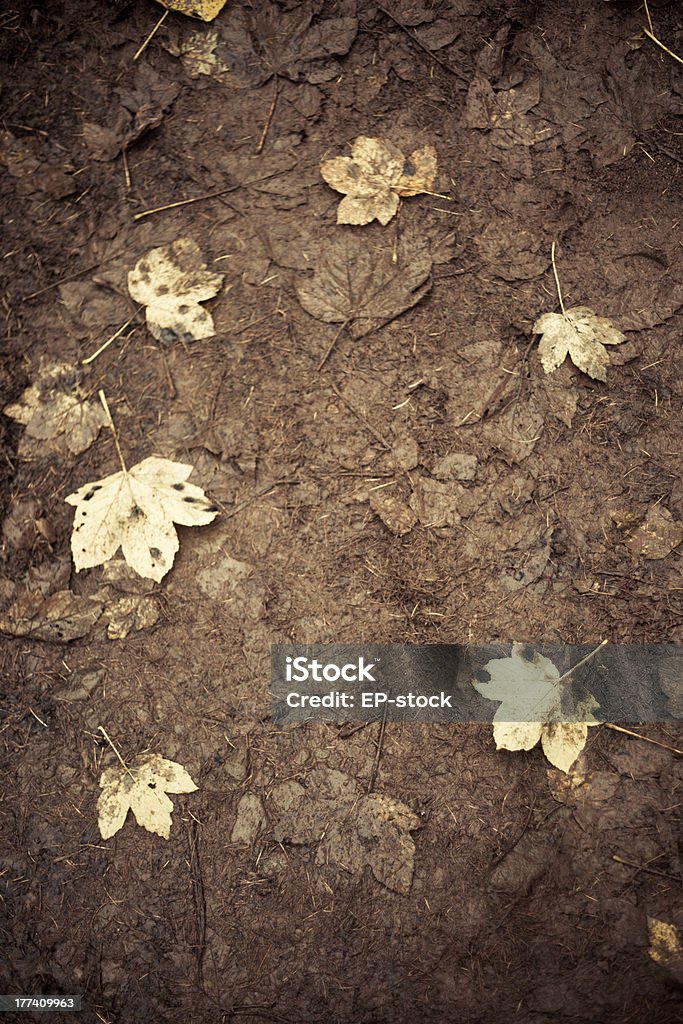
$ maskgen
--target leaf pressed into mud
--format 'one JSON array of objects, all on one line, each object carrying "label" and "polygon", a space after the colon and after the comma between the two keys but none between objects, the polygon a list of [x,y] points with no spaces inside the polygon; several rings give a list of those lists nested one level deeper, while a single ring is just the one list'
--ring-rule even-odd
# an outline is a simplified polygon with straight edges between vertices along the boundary
[{"label": "leaf pressed into mud", "polygon": [[180,341],[189,342],[214,336],[214,325],[212,317],[199,303],[215,296],[221,288],[224,275],[208,271],[197,244],[189,238],[181,238],[170,244],[149,251],[128,275],[128,288],[132,299],[146,306],[147,324],[153,336],[158,340],[166,342]]},{"label": "leaf pressed into mud", "polygon": [[389,247],[383,250],[370,249],[360,238],[347,235],[326,246],[317,264],[313,278],[305,281],[297,289],[298,299],[305,310],[316,318],[328,323],[349,324],[353,336],[358,337],[388,322],[415,305],[426,295],[432,285],[429,279],[433,261],[425,247],[400,244],[395,255]]},{"label": "leaf pressed into mud", "polygon": [[321,163],[321,175],[329,186],[346,195],[337,209],[337,224],[365,225],[376,219],[385,226],[398,211],[400,196],[412,196],[431,189],[437,173],[437,160],[435,148],[428,144],[406,158],[399,148],[387,139],[360,136],[353,143],[351,157],[337,157]]},{"label": "leaf pressed into mud", "polygon": [[3,410],[6,415],[24,424],[26,429],[19,445],[19,455],[26,458],[50,454],[54,452],[77,454],[84,452],[95,440],[100,430],[107,422],[103,408],[98,403],[87,401],[79,382],[80,378],[76,367],[68,364],[57,364],[44,367],[32,386],[26,389],[17,402],[7,406]]},{"label": "leaf pressed into mud", "polygon": [[539,346],[539,352],[544,371],[549,373],[557,369],[569,355],[575,366],[595,379],[606,381],[606,373],[610,357],[605,346],[622,344],[625,340],[625,335],[615,328],[609,319],[597,316],[593,310],[587,307],[575,307],[563,313],[546,313],[536,320],[533,330],[542,336]]},{"label": "leaf pressed into mud", "polygon": [[149,457],[128,471],[120,471],[98,481],[86,484],[64,499],[76,508],[71,544],[76,571],[100,565],[112,558],[120,546],[127,562],[138,574],[159,582],[171,568],[179,545],[174,523],[187,526],[199,526],[211,523],[218,511],[198,486],[185,482],[193,470],[193,466],[155,457]]},{"label": "leaf pressed into mud", "polygon": [[119,153],[124,152],[146,133],[160,125],[163,119],[165,110],[173,103],[179,91],[179,84],[164,79],[148,64],[141,63],[135,67],[131,83],[117,88],[121,106],[106,127],[90,122],[84,123],[82,129],[83,138],[94,159],[106,162],[115,159]]},{"label": "leaf pressed into mud", "polygon": [[197,78],[201,75],[218,77],[225,72],[229,72],[229,66],[223,62],[216,52],[220,37],[217,28],[206,31],[199,30],[191,34],[182,41],[173,39],[165,42],[164,47],[175,56],[179,56],[184,67],[192,78]]},{"label": "leaf pressed into mud", "polygon": [[537,76],[509,90],[495,92],[489,82],[480,76],[475,76],[471,83],[468,94],[464,121],[468,127],[491,131],[491,141],[503,150],[518,145],[530,146],[547,140],[552,129],[547,122],[537,118],[531,120],[525,116],[540,102],[540,80]]},{"label": "leaf pressed into mud", "polygon": [[352,873],[360,873],[366,865],[370,867],[376,879],[388,888],[404,895],[408,893],[412,883],[415,849],[410,833],[422,825],[421,819],[404,804],[388,795],[374,793],[363,795],[354,779],[336,770],[314,769],[307,775],[306,788],[299,786],[293,792],[288,782],[272,790],[271,804],[282,811],[272,833],[277,842],[285,840],[297,844],[317,844],[316,864],[321,865],[336,864],[341,868]]},{"label": "leaf pressed into mud", "polygon": [[567,773],[585,746],[589,725],[599,724],[593,718],[592,712],[599,707],[591,696],[573,710],[585,717],[586,721],[567,721],[567,689],[556,666],[538,651],[530,652],[525,644],[513,644],[511,657],[491,660],[482,669],[490,678],[484,682],[473,681],[474,688],[487,699],[501,702],[494,716],[493,732],[497,749],[518,750],[531,750],[540,740],[546,757],[553,765]]},{"label": "leaf pressed into mud", "polygon": [[100,779],[101,792],[97,804],[99,829],[103,839],[109,839],[122,828],[129,810],[132,810],[137,823],[149,831],[168,840],[172,823],[173,804],[166,793],[181,794],[195,792],[197,787],[185,768],[178,763],[164,758],[157,754],[151,754],[140,758],[128,768],[112,767],[104,770]]},{"label": "leaf pressed into mud", "polygon": [[649,510],[645,519],[630,535],[625,542],[627,547],[635,554],[651,560],[661,559],[666,557],[683,542],[683,522],[674,520],[668,509],[655,505]]},{"label": "leaf pressed into mud", "polygon": [[103,601],[91,597],[74,595],[70,590],[60,590],[48,596],[37,590],[26,592],[16,600],[0,619],[0,631],[11,635],[61,643],[67,643],[88,634],[99,618],[103,609]]}]

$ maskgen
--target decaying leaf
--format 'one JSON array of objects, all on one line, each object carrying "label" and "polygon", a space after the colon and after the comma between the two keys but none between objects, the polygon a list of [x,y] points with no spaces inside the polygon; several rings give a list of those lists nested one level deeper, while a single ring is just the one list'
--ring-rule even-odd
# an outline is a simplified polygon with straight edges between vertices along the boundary
[{"label": "decaying leaf", "polygon": [[375,512],[393,534],[399,537],[409,532],[418,522],[418,517],[410,506],[396,495],[380,492],[373,492],[369,499],[370,508]]},{"label": "decaying leaf", "polygon": [[575,366],[595,379],[606,381],[606,371],[609,364],[609,357],[605,346],[622,344],[626,339],[625,335],[615,328],[609,319],[597,316],[589,307],[575,307],[563,313],[546,313],[536,320],[533,331],[542,335],[539,352],[544,371],[549,373],[557,369],[569,355]]},{"label": "decaying leaf", "polygon": [[3,411],[8,416],[26,425],[26,429],[19,445],[19,455],[27,459],[56,452],[80,454],[91,445],[107,421],[104,411],[100,404],[86,400],[80,384],[80,376],[76,367],[68,364],[55,364],[44,367],[33,385],[25,390],[17,403],[6,406]]},{"label": "decaying leaf", "polygon": [[306,788],[298,785],[294,791],[288,782],[273,788],[271,795],[272,805],[282,810],[273,832],[276,841],[287,840],[296,844],[317,844],[316,864],[320,865],[337,864],[341,869],[359,874],[367,864],[378,881],[394,891],[404,894],[409,893],[414,870],[414,845],[410,833],[422,825],[420,818],[401,802],[385,794],[363,795],[355,780],[337,770],[315,769],[307,775]]},{"label": "decaying leaf", "polygon": [[226,4],[228,0],[157,0],[166,8],[174,10],[186,15],[199,18],[206,22],[212,21],[219,14]]},{"label": "decaying leaf", "polygon": [[199,30],[190,34],[187,38],[181,41],[172,40],[165,43],[165,48],[172,54],[180,57],[182,64],[192,78],[197,78],[201,75],[218,77],[225,72],[230,70],[228,65],[220,58],[216,52],[220,37],[217,28],[205,31]]},{"label": "decaying leaf", "polygon": [[159,616],[159,608],[157,603],[152,597],[143,595],[130,595],[114,601],[105,608],[105,612],[108,619],[107,632],[107,637],[112,640],[125,639],[132,630],[138,631],[149,628],[157,623]]},{"label": "decaying leaf", "polygon": [[[490,677],[486,682],[473,681],[474,688],[487,699],[502,702],[494,715],[494,737],[497,749],[518,750],[531,750],[540,740],[546,757],[553,765],[567,773],[585,746],[589,725],[598,724],[592,714],[599,706],[590,695],[580,706],[575,706],[571,715],[567,706],[570,696],[557,668],[550,660],[536,651],[531,652],[525,644],[513,644],[511,657],[488,661],[483,670]],[[570,721],[566,719],[582,716],[586,721]]]},{"label": "decaying leaf", "polygon": [[179,84],[164,79],[149,65],[141,62],[135,66],[132,80],[126,79],[126,84],[116,89],[121,105],[106,127],[90,122],[83,123],[82,135],[94,159],[107,162],[115,159],[118,154],[127,150],[146,133],[161,124],[165,111],[175,99],[179,91]]},{"label": "decaying leaf", "polygon": [[0,631],[11,635],[61,643],[66,643],[86,635],[90,632],[102,613],[103,601],[92,597],[75,595],[69,590],[60,590],[46,597],[39,589],[26,592],[16,600],[0,619]]},{"label": "decaying leaf", "polygon": [[181,238],[170,244],[152,250],[139,260],[135,267],[128,275],[128,288],[132,299],[146,306],[147,323],[151,333],[158,340],[166,342],[189,342],[214,336],[214,325],[212,317],[199,303],[215,296],[221,288],[224,275],[208,271],[197,244],[189,238]]},{"label": "decaying leaf", "polygon": [[376,219],[385,226],[398,211],[400,196],[411,196],[431,189],[437,173],[437,159],[435,147],[428,145],[416,150],[407,158],[392,142],[386,139],[360,136],[353,143],[351,157],[338,157],[321,163],[321,174],[328,185],[346,195],[337,208],[337,224],[365,225]]},{"label": "decaying leaf", "polygon": [[171,568],[179,545],[174,523],[186,526],[199,526],[209,524],[219,510],[209,502],[201,488],[186,481],[194,467],[153,456],[146,459],[129,470],[113,474],[96,482],[87,483],[64,499],[76,508],[71,544],[76,571],[100,565],[112,558],[120,546],[127,562],[139,575],[160,581]]},{"label": "decaying leaf", "polygon": [[683,542],[683,522],[674,520],[669,510],[656,504],[649,510],[645,519],[630,535],[625,542],[627,546],[635,554],[651,560],[664,558],[668,555]]},{"label": "decaying leaf", "polygon": [[678,929],[672,924],[653,918],[648,918],[648,929],[650,941],[649,955],[656,962],[669,971],[678,982],[683,984],[683,944]]},{"label": "decaying leaf", "polygon": [[303,282],[297,289],[298,298],[305,310],[318,319],[328,323],[344,323],[348,325],[353,336],[358,338],[392,320],[403,311],[416,305],[427,293],[431,287],[430,274],[433,261],[426,247],[401,241],[395,254],[391,248],[369,250],[367,245],[357,236],[346,235],[326,246],[315,268],[314,277]]},{"label": "decaying leaf", "polygon": [[197,787],[185,768],[178,763],[164,758],[156,753],[139,758],[127,768],[115,767],[105,769],[100,779],[101,793],[97,802],[99,830],[103,839],[109,839],[122,828],[129,810],[132,810],[137,823],[149,831],[168,840],[172,821],[173,804],[166,793],[178,794],[195,792]]}]

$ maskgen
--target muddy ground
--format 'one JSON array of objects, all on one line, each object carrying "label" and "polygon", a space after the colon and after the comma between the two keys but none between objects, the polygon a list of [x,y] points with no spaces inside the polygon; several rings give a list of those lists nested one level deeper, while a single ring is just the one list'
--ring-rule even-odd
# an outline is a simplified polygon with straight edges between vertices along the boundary
[{"label": "muddy ground", "polygon": [[[681,819],[683,733],[675,724],[640,727],[659,746],[603,728],[592,729],[572,785],[536,751],[496,753],[489,726],[308,724],[279,730],[270,719],[269,652],[273,642],[455,643],[521,639],[574,643],[683,641],[682,228],[683,66],[643,34],[647,13],[635,2],[428,0],[232,3],[211,26],[172,13],[136,61],[134,56],[163,11],[153,2],[50,1],[4,7],[1,168],[3,311],[2,405],[16,401],[51,361],[77,366],[126,323],[121,335],[80,373],[89,397],[104,388],[129,467],[152,454],[194,465],[193,477],[222,512],[209,527],[182,529],[174,569],[159,584],[134,576],[121,561],[75,574],[71,560],[69,492],[119,469],[109,429],[78,455],[54,438],[26,440],[26,426],[1,415],[3,548],[0,569],[3,669],[0,992],[83,995],[82,1021],[382,1022],[670,1022],[683,1014],[681,980],[648,957],[647,917],[683,925]],[[383,136],[407,153],[434,144],[440,169],[431,194],[407,198],[389,225],[337,226],[338,195],[322,181],[320,160],[347,153],[358,135]],[[208,302],[217,334],[192,343],[155,341],[126,288],[126,274],[147,251],[182,236],[197,242],[210,269],[226,275],[219,295]],[[100,773],[117,762],[100,725],[127,758],[151,751],[185,764],[199,790],[177,797],[169,841],[128,822],[114,838],[101,840],[96,811]],[[532,329],[537,316],[560,308],[550,260],[553,241],[565,305],[591,306],[625,332],[602,382],[567,364],[546,376]],[[299,299],[331,254],[350,275],[367,253],[389,274],[360,318],[358,295],[334,323],[311,316]],[[355,827],[357,800],[375,794],[404,804],[410,830],[398,835],[400,870],[376,875],[370,834],[345,859],[338,838]],[[652,33],[681,55],[683,35],[675,3],[651,0]],[[298,835],[291,808],[312,817],[308,842]],[[668,690],[680,712],[680,677]],[[187,41],[199,29],[203,53]]]}]

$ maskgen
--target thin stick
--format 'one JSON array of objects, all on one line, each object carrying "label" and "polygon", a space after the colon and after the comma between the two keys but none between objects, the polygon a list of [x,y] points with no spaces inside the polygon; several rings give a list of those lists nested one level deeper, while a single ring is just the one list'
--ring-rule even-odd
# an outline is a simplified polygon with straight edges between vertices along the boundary
[{"label": "thin stick", "polygon": [[469,85],[470,81],[468,77],[441,58],[418,38],[387,9],[379,4],[378,9],[384,13],[394,24],[408,35],[410,39],[438,64],[457,77]]},{"label": "thin stick", "polygon": [[573,673],[581,666],[596,655],[600,649],[606,645],[609,641],[605,640],[597,647],[561,676],[559,678],[556,682],[559,683],[563,681]]},{"label": "thin stick", "polygon": [[127,474],[127,468],[123,457],[118,438],[117,433],[109,408],[104,391],[100,388],[98,394],[108,420],[108,424],[112,432],[117,453],[124,473]]},{"label": "thin stick", "polygon": [[[58,280],[32,293],[23,297],[20,301],[26,302],[60,286],[62,284],[70,282],[77,279],[87,273],[98,268],[102,265],[102,261],[97,262]],[[117,252],[111,258],[122,254]]]},{"label": "thin stick", "polygon": [[150,215],[186,205],[215,198],[247,186],[259,183],[287,172],[282,172],[274,172],[230,186],[216,192],[208,193],[189,199],[174,202],[161,206],[143,211],[134,215],[133,220],[138,220]]},{"label": "thin stick", "polygon": [[134,320],[142,306],[139,306],[134,315],[128,320],[106,341],[91,355],[81,361],[82,365],[87,365],[93,362],[101,353],[105,351],[108,346],[115,341]]},{"label": "thin stick", "polygon": [[559,302],[563,316],[565,314],[565,307],[563,301],[560,284],[555,261],[555,248],[556,244],[553,240],[551,248],[551,258],[553,271],[555,279]]},{"label": "thin stick", "polygon": [[124,148],[121,152],[123,165],[125,182],[127,191],[131,191],[131,179],[129,166],[126,151]]},{"label": "thin stick", "polygon": [[643,741],[670,751],[683,756],[683,750],[674,747],[659,741],[650,738],[636,732],[614,724],[608,723],[604,723],[606,728],[625,734]]},{"label": "thin stick", "polygon": [[139,220],[147,216],[175,208],[221,196],[237,189],[239,185],[234,185],[215,192],[204,194],[200,196],[167,204],[138,213],[133,216],[133,220]]},{"label": "thin stick", "polygon": [[644,5],[649,26],[650,33],[654,33],[654,29],[651,17],[647,0],[644,0]]},{"label": "thin stick", "polygon": [[671,50],[664,44],[651,32],[644,28],[644,34],[648,37],[657,45],[674,59],[683,65],[683,59]]},{"label": "thin stick", "polygon": [[386,706],[385,706],[378,736],[376,749],[376,753],[373,764],[371,775],[366,792],[366,794],[370,794],[374,787],[378,771],[382,751],[387,718]]},{"label": "thin stick", "polygon": [[[103,735],[113,750],[124,770],[135,780],[135,777],[121,755],[116,746],[111,739],[103,726],[98,726],[98,729]],[[100,396],[104,393],[100,392]]]},{"label": "thin stick", "polygon": [[256,154],[260,154],[262,152],[275,110],[277,102],[279,90],[279,80],[277,75],[275,75],[273,96],[271,104],[262,132],[260,140],[256,149]]},{"label": "thin stick", "polygon": [[637,871],[641,871],[667,878],[680,882],[678,876],[627,860],[617,855],[612,855],[612,860],[620,864],[636,869]]},{"label": "thin stick", "polygon": [[319,373],[325,365],[333,351],[341,335],[350,322],[352,318],[350,315],[342,324],[334,336],[323,356],[319,362],[316,369]]},{"label": "thin stick", "polygon": [[167,8],[152,30],[134,55],[133,60],[135,63],[152,39],[153,37],[161,26],[168,15],[169,11]]}]

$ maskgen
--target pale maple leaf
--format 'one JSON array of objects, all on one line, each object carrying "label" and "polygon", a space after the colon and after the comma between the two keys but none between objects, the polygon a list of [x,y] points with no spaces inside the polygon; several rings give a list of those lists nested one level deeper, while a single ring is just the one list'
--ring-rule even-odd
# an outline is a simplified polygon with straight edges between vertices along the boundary
[{"label": "pale maple leaf", "polygon": [[66,450],[73,454],[80,454],[90,446],[107,420],[104,411],[98,404],[86,400],[85,394],[81,387],[77,368],[69,364],[51,364],[42,368],[34,384],[24,391],[17,402],[6,406],[3,411],[8,416],[24,424],[26,429],[19,445],[19,455],[28,458]]},{"label": "pale maple leaf", "polygon": [[153,456],[144,460],[129,470],[123,470],[95,482],[85,484],[66,498],[66,502],[76,507],[71,544],[76,571],[100,565],[112,558],[120,546],[127,563],[139,574],[159,582],[171,568],[179,545],[174,523],[186,526],[208,525],[219,511],[206,497],[201,487],[185,482],[193,470],[192,466]]},{"label": "pale maple leaf", "polygon": [[146,306],[146,317],[149,330],[157,340],[168,342],[178,341],[189,342],[214,336],[214,325],[211,314],[198,304],[215,296],[221,288],[224,275],[208,271],[197,244],[189,238],[181,238],[168,245],[153,249],[140,259],[128,276],[128,291],[134,300]]},{"label": "pale maple leaf", "polygon": [[195,792],[198,788],[185,768],[178,763],[164,758],[156,753],[138,758],[131,766],[106,768],[100,779],[101,792],[97,804],[99,829],[103,839],[109,839],[122,828],[129,810],[132,810],[137,823],[148,831],[168,839],[172,822],[173,803],[166,794],[170,793],[177,794]]},{"label": "pale maple leaf", "polygon": [[346,195],[337,209],[337,224],[365,225],[376,219],[383,225],[387,224],[397,212],[401,196],[409,196],[430,190],[437,173],[437,160],[435,148],[429,145],[414,151],[407,159],[398,147],[386,139],[360,136],[353,143],[351,156],[336,157],[321,164],[321,175],[329,186]]},{"label": "pale maple leaf", "polygon": [[536,320],[533,330],[542,336],[539,346],[539,353],[544,370],[549,373],[557,369],[569,355],[575,366],[595,379],[605,381],[609,358],[606,346],[620,344],[626,340],[625,335],[613,326],[609,319],[597,316],[590,307],[575,307],[562,313],[546,313]]},{"label": "pale maple leaf", "polygon": [[484,666],[484,670],[489,676],[489,681],[473,683],[474,688],[487,699],[501,702],[494,715],[493,733],[497,749],[518,750],[531,750],[540,740],[545,754],[552,765],[567,773],[584,748],[588,733],[588,726],[598,724],[591,714],[599,706],[590,696],[575,709],[576,717],[585,717],[586,721],[567,721],[567,715],[563,710],[563,703],[566,699],[564,681],[554,663],[535,650],[530,658],[525,644],[514,644],[509,658],[493,659]]}]

